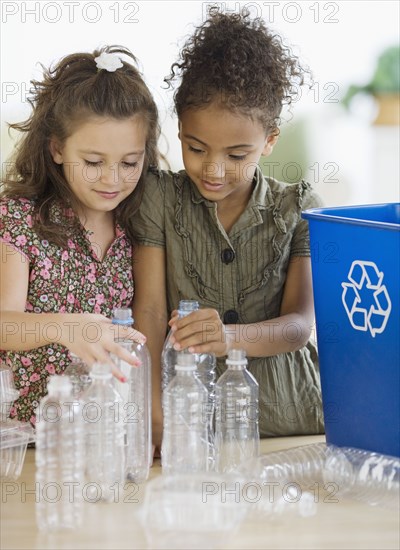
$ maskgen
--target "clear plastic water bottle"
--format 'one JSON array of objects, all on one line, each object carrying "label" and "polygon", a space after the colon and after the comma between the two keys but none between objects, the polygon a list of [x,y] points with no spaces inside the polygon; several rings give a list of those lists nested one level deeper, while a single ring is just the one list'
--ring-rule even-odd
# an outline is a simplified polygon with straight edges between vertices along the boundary
[{"label": "clear plastic water bottle", "polygon": [[[175,350],[171,341],[172,332],[170,329],[164,344],[161,357],[162,373],[162,389],[165,389],[171,380],[175,375],[175,366],[177,363],[177,356],[180,352]],[[182,318],[199,309],[199,303],[194,300],[180,300],[178,308],[178,317]]]},{"label": "clear plastic water bottle", "polygon": [[84,425],[80,403],[74,400],[72,393],[72,385],[70,379],[64,376],[51,376],[47,384],[48,394],[41,400],[36,412],[36,449],[35,453],[36,467],[36,482],[39,489],[39,499],[36,503],[36,515],[38,527],[42,530],[74,529],[80,526],[82,522],[82,510],[84,479]]},{"label": "clear plastic water bottle", "polygon": [[194,354],[180,353],[177,357],[176,374],[163,392],[163,405],[164,417],[163,436],[161,452],[163,474],[181,474],[208,471],[209,463],[208,459],[209,451],[207,416],[205,412],[208,397],[206,389],[196,375],[196,364]]},{"label": "clear plastic water bottle", "polygon": [[[195,354],[195,359],[197,367],[196,374],[205,387],[208,393],[208,397],[206,411],[208,426],[209,469],[213,469],[215,457],[214,454],[214,430],[213,423],[215,404],[216,359],[214,354],[210,353],[204,353],[200,354]],[[175,374],[175,366],[177,363],[179,354],[183,352],[174,350],[173,345],[170,340],[172,332],[169,331],[163,347],[161,359],[162,371],[162,388],[165,389]],[[180,300],[178,308],[178,317],[182,318],[199,309],[199,303],[194,300]]]},{"label": "clear plastic water bottle", "polygon": [[323,473],[327,456],[327,445],[324,443],[317,443],[287,449],[287,450],[276,451],[261,455],[253,460],[249,461],[239,469],[248,476],[253,476],[261,482],[277,482],[282,486],[287,482],[295,482],[302,486],[307,487],[311,486],[315,483],[323,484]]},{"label": "clear plastic water bottle", "polygon": [[111,366],[107,364],[94,363],[91,372],[92,383],[83,395],[83,415],[85,422],[86,456],[86,471],[85,500],[93,502],[100,500],[111,501],[118,496],[119,486],[124,481],[125,467],[124,427],[122,405],[122,398],[113,385],[112,380]]},{"label": "clear plastic water bottle", "polygon": [[220,473],[234,472],[240,464],[258,455],[259,451],[259,436],[258,419],[259,415],[258,400],[258,384],[252,374],[247,371],[247,360],[244,350],[231,350],[226,361],[227,369],[217,382],[216,387],[216,414],[215,437],[216,470]]},{"label": "clear plastic water bottle", "polygon": [[[122,337],[117,334],[115,340],[132,354],[140,360],[140,366],[134,367],[113,355],[113,360],[128,379],[128,383],[122,383],[114,378],[114,382],[122,395],[125,427],[126,431],[126,477],[139,484],[148,478],[149,470],[152,460],[151,406],[151,359],[147,346]],[[116,308],[113,312],[113,317],[112,321],[114,325],[132,327],[134,323],[131,308]]]},{"label": "clear plastic water bottle", "polygon": [[91,384],[90,369],[88,365],[79,357],[70,352],[71,360],[70,364],[66,368],[64,372],[64,376],[69,376],[72,384],[72,393],[75,399],[79,399],[81,396]]},{"label": "clear plastic water bottle", "polygon": [[326,454],[326,459],[323,472],[324,482],[328,483],[334,480],[342,492],[349,498],[374,506],[398,509],[400,505],[400,458],[350,447],[338,447],[328,444]]}]

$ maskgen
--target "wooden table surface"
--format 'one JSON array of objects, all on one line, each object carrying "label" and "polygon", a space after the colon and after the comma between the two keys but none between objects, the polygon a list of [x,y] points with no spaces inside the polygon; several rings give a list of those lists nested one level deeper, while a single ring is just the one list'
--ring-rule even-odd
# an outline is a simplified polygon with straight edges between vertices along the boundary
[{"label": "wooden table surface", "polygon": [[[169,548],[164,539],[156,540],[151,547],[145,532],[153,527],[140,521],[140,515],[146,483],[136,487],[134,499],[132,490],[111,503],[83,503],[83,526],[73,531],[64,531],[50,534],[42,533],[37,529],[35,517],[35,496],[34,492],[35,460],[34,450],[28,448],[22,473],[18,481],[3,481],[1,485],[2,494],[1,505],[1,535],[0,546],[2,550],[13,549],[124,549]],[[400,549],[399,517],[396,510],[375,507],[340,497],[337,502],[332,502],[321,493],[316,506],[316,514],[310,517],[301,517],[297,514],[286,514],[261,517],[247,516],[232,536],[224,537],[224,542],[217,548],[238,549],[394,549]],[[291,437],[266,439],[261,441],[261,453],[266,453],[324,441],[324,436]],[[151,469],[149,481],[161,475],[160,463],[157,459]],[[199,542],[199,549],[207,546],[204,540],[204,546]],[[181,543],[183,548],[185,544],[184,538]]]}]

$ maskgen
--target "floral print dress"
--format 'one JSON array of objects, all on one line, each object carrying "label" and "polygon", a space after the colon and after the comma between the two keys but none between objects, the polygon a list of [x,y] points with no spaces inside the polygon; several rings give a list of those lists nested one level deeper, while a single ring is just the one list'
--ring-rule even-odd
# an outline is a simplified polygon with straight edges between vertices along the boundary
[{"label": "floral print dress", "polygon": [[[22,198],[17,199],[1,199],[0,204],[1,221],[0,230],[0,239],[21,256],[21,262],[29,262],[29,284],[25,311],[36,313],[96,313],[110,317],[114,307],[130,307],[134,293],[132,271],[132,246],[121,227],[116,225],[115,238],[102,261],[98,258],[83,226],[79,236],[68,240],[67,248],[63,248],[39,237],[33,227],[34,201]],[[0,351],[0,359],[13,369],[15,384],[21,395],[12,408],[10,416],[25,421],[35,422],[35,410],[40,400],[47,392],[47,382],[49,375],[62,373],[70,361],[68,349],[56,343],[26,352],[10,352]],[[66,231],[65,217],[74,216],[71,210],[53,204],[51,214],[52,220],[60,223],[60,231]],[[22,336],[24,327],[20,327]]]}]

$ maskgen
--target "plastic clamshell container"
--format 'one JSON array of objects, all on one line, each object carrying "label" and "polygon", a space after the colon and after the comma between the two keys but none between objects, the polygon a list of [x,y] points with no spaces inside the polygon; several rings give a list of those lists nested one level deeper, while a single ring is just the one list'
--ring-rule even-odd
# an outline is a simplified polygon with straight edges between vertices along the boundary
[{"label": "plastic clamshell container", "polygon": [[311,209],[303,212],[302,217],[308,220],[309,226],[317,335],[326,436],[327,442],[339,446],[348,446],[400,457],[400,349],[400,203],[383,204]]},{"label": "plastic clamshell container", "polygon": [[2,363],[0,363],[0,420],[6,420],[9,416],[11,408],[14,402],[19,396],[19,391],[15,387],[14,381],[13,374],[12,370]]},{"label": "plastic clamshell container", "polygon": [[32,427],[29,423],[8,419],[10,420],[0,422],[0,476],[2,480],[7,480],[14,481],[20,476],[28,443],[34,440]]},{"label": "plastic clamshell container", "polygon": [[144,495],[144,501],[139,513],[139,517],[144,527],[145,533],[149,548],[160,550],[175,549],[207,549],[222,548],[228,538],[234,534],[248,512],[249,508],[248,504],[244,499],[240,499],[240,491],[246,479],[238,474],[234,475],[227,474],[223,476],[213,473],[205,472],[201,473],[174,475],[163,475],[147,482]]}]

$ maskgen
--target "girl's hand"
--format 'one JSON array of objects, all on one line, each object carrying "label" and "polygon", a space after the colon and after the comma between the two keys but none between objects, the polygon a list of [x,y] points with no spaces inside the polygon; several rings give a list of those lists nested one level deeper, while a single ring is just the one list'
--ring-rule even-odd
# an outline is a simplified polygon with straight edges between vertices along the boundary
[{"label": "girl's hand", "polygon": [[234,339],[233,335],[228,332],[219,315],[215,309],[206,308],[195,311],[184,317],[179,319],[177,311],[173,311],[169,325],[174,333],[171,337],[171,341],[174,345],[174,349],[179,350],[187,348],[190,353],[213,353],[218,357],[227,355]]},{"label": "girl's hand", "polygon": [[125,382],[126,378],[111,359],[109,354],[113,354],[134,367],[141,365],[137,358],[130,353],[115,341],[116,338],[127,339],[140,343],[145,343],[146,339],[144,335],[130,327],[126,327],[112,324],[111,320],[102,315],[96,314],[69,314],[64,321],[60,322],[62,326],[60,343],[78,356],[90,366],[95,362],[111,364],[113,375],[121,381]]}]

